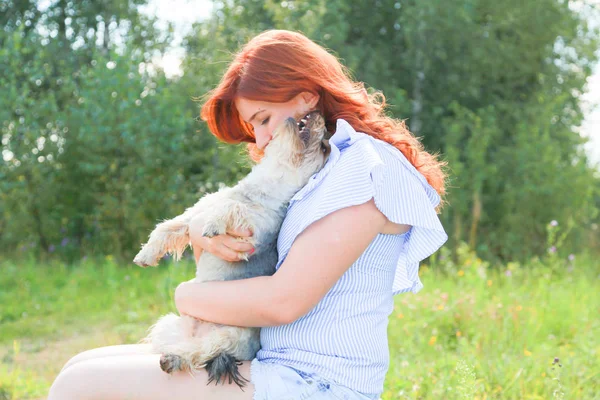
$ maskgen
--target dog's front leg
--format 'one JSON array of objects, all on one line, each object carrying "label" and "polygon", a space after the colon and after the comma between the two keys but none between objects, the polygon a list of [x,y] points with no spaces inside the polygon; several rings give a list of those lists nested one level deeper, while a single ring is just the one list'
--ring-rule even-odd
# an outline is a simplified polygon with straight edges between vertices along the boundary
[{"label": "dog's front leg", "polygon": [[176,261],[180,260],[186,248],[189,244],[189,223],[202,209],[201,201],[194,206],[189,208],[182,214],[170,220],[163,221],[157,225],[150,235],[147,243],[143,245],[141,250],[134,259],[134,263],[143,267],[150,266],[156,266],[162,257],[167,253],[171,253]]},{"label": "dog's front leg", "polygon": [[[250,217],[251,211],[247,205],[238,201],[229,199],[225,199],[223,202],[213,208],[210,213],[207,213],[203,219],[203,225],[202,236],[211,238],[215,236],[224,234],[229,231],[240,230],[249,230],[253,233],[255,230]],[[243,240],[256,247],[256,237],[253,236]],[[240,253],[240,258],[248,261],[248,254]]]}]

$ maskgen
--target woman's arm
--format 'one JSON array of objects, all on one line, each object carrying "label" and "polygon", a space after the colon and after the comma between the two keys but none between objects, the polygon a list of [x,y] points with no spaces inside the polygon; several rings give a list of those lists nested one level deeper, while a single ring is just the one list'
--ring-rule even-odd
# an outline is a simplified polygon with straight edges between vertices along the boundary
[{"label": "woman's arm", "polygon": [[351,265],[356,261],[386,224],[387,219],[376,207],[372,199],[367,203],[338,210],[311,224],[295,240],[284,262],[273,276],[264,276],[240,280],[197,283],[191,281],[181,284],[177,289],[175,295],[176,306],[181,314],[187,314],[203,320],[229,325],[251,327],[273,326],[291,323],[307,313],[318,303]]}]

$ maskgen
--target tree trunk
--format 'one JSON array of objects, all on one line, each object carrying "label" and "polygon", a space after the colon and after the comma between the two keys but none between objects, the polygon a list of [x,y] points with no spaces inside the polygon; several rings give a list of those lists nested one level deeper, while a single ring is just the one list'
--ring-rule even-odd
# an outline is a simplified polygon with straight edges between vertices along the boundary
[{"label": "tree trunk", "polygon": [[472,219],[469,238],[469,246],[474,250],[477,242],[477,230],[478,226],[481,216],[481,212],[482,208],[480,191],[476,190],[473,194]]},{"label": "tree trunk", "polygon": [[110,37],[109,39],[110,33],[109,28],[110,20],[110,19],[107,15],[103,20],[104,24],[103,45],[103,51],[104,55],[108,55],[110,43]]}]

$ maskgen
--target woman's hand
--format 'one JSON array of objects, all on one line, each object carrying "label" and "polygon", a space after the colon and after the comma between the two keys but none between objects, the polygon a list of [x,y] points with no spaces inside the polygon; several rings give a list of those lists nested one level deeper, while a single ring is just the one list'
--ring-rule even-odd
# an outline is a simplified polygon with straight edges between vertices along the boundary
[{"label": "woman's hand", "polygon": [[199,247],[203,250],[208,252],[226,261],[233,262],[237,262],[250,256],[254,251],[252,244],[248,243],[248,239],[252,236],[252,232],[248,230],[244,231],[229,231],[225,234],[215,236],[211,238],[202,236],[203,226],[203,220],[198,216],[192,219],[189,224],[189,234],[192,247]]}]

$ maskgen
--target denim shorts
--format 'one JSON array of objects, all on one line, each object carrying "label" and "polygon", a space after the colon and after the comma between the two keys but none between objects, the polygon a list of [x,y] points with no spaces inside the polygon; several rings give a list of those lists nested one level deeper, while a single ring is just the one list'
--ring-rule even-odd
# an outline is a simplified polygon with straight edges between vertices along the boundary
[{"label": "denim shorts", "polygon": [[253,400],[324,400],[328,399],[335,400],[375,400],[379,399],[379,395],[370,395],[361,393],[341,385],[332,382],[320,377],[313,373],[307,373],[279,364],[259,362],[256,358],[251,361],[251,381],[255,387]]}]

